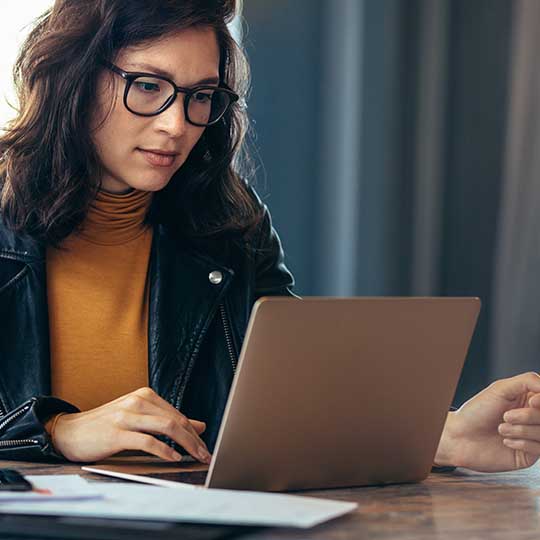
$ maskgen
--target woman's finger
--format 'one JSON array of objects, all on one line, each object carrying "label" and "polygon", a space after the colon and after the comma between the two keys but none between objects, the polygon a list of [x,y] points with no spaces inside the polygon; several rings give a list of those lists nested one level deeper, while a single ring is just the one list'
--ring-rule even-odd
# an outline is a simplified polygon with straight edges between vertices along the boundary
[{"label": "woman's finger", "polygon": [[506,423],[516,424],[523,425],[521,424],[534,425],[540,425],[540,410],[534,407],[527,407],[525,408],[513,409],[508,411],[504,414],[503,418]]},{"label": "woman's finger", "polygon": [[530,454],[534,456],[540,456],[540,444],[539,442],[520,439],[506,439],[506,438],[502,440],[504,445],[515,450],[519,450]]},{"label": "woman's finger", "polygon": [[[163,406],[162,402],[165,401],[154,393],[151,389],[140,389],[130,394],[126,395],[124,400],[120,404],[125,411],[138,414],[145,414],[163,417],[181,425],[187,432],[191,433],[192,437],[197,441],[198,446],[200,446],[207,452],[208,450],[204,441],[202,441],[194,427],[187,417],[172,407],[168,408]],[[154,399],[154,395],[158,397],[158,400]],[[190,449],[186,448],[190,453]]]},{"label": "woman's finger", "polygon": [[202,446],[189,430],[186,429],[185,421],[169,417],[162,414],[155,415],[147,414],[137,414],[124,411],[118,415],[117,423],[118,427],[125,430],[148,433],[158,435],[165,435],[179,444],[183,447],[194,457],[202,462],[209,463],[211,457],[205,446]]},{"label": "woman's finger", "polygon": [[540,426],[534,425],[519,425],[504,423],[499,425],[498,430],[499,434],[506,438],[515,439],[520,439],[533,441],[540,442]]},{"label": "woman's finger", "polygon": [[540,376],[534,372],[528,372],[506,379],[502,379],[495,382],[490,385],[491,389],[505,399],[509,401],[513,401],[530,392],[535,393],[540,393]]},{"label": "woman's finger", "polygon": [[529,400],[529,406],[531,407],[540,408],[540,393],[535,393]]},{"label": "woman's finger", "polygon": [[181,455],[166,444],[160,441],[151,435],[146,434],[133,431],[124,431],[119,434],[119,444],[126,450],[136,450],[143,451],[161,458],[168,461],[180,461]]},{"label": "woman's finger", "polygon": [[180,418],[182,422],[189,421],[190,425],[185,426],[192,434],[196,438],[200,440],[200,442],[206,449],[206,446],[203,441],[199,438],[199,434],[207,427],[203,422],[199,422],[205,427],[202,431],[195,428],[194,423],[195,421],[190,420],[167,401],[157,394],[155,391],[148,387],[143,387],[133,392],[133,394],[141,397],[163,410],[164,413],[169,415],[174,418]]},{"label": "woman's finger", "polygon": [[188,419],[193,426],[197,434],[202,433],[206,428],[206,424],[200,421],[188,418],[166,400],[150,388],[144,387],[135,391],[136,394],[150,401],[164,410],[167,411],[174,416],[180,415],[180,416]]},{"label": "woman's finger", "polygon": [[204,422],[192,419],[188,419],[197,433],[199,435],[203,433],[205,431],[206,427],[206,423]]},{"label": "woman's finger", "polygon": [[508,448],[514,451],[514,458],[515,468],[518,469],[529,467],[533,465],[537,461],[540,456],[540,443],[525,440],[513,439],[504,439],[503,444]]}]

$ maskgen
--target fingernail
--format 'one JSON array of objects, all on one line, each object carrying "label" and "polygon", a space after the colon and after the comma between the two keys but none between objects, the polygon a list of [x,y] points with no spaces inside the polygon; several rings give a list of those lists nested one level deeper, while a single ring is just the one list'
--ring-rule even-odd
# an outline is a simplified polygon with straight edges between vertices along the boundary
[{"label": "fingernail", "polygon": [[174,460],[179,461],[182,459],[182,455],[179,453],[175,451],[172,452],[172,458],[173,456]]},{"label": "fingernail", "polygon": [[209,453],[205,448],[201,447],[199,447],[198,451],[198,455],[203,462],[208,463],[210,462],[211,457]]}]

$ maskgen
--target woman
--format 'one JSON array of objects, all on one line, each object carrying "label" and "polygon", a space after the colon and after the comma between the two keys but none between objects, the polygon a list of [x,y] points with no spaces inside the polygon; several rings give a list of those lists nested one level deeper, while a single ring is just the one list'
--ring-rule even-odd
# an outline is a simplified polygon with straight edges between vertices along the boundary
[{"label": "woman", "polygon": [[[116,0],[60,0],[42,17],[22,47],[15,73],[21,110],[0,141],[2,188],[0,222],[0,361],[0,459],[96,461],[123,450],[141,450],[168,460],[179,460],[176,444],[203,462],[209,463],[251,307],[262,295],[292,295],[293,278],[283,263],[283,252],[267,210],[238,172],[247,119],[242,103],[247,91],[247,64],[225,25],[234,14],[235,0]],[[519,406],[519,424],[540,423],[535,407],[526,407],[530,391],[540,393],[538,377],[529,374],[497,383],[449,417],[437,456],[437,463],[501,469],[527,465],[537,458],[524,452],[537,446],[506,447],[496,429],[505,411]],[[490,460],[471,461],[479,447],[494,448]]]}]

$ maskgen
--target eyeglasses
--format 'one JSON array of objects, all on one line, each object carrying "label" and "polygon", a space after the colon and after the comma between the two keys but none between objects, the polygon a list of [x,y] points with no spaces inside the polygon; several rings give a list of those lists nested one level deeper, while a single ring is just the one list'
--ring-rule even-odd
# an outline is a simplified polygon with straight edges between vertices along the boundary
[{"label": "eyeglasses", "polygon": [[172,105],[176,99],[178,93],[184,93],[184,111],[186,120],[192,125],[204,127],[217,123],[223,116],[232,103],[238,101],[239,96],[224,84],[219,86],[203,85],[191,88],[186,88],[178,86],[172,81],[164,76],[139,72],[128,72],[109,62],[103,62],[103,65],[122,77],[126,82],[123,100],[125,107],[134,114],[142,116],[154,116],[160,114]]}]

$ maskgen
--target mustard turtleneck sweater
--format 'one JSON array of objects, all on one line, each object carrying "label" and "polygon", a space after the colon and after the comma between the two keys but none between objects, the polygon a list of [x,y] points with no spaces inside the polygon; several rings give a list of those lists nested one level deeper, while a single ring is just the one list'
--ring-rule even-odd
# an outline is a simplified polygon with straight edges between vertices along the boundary
[{"label": "mustard turtleneck sweater", "polygon": [[80,231],[69,236],[62,244],[60,249],[48,248],[46,257],[48,306],[49,316],[52,395],[62,398],[83,410],[91,409],[148,384],[148,312],[149,290],[147,278],[152,237],[152,229],[143,223],[151,201],[151,193],[134,190],[126,194],[119,195],[100,191],[91,206]]}]

